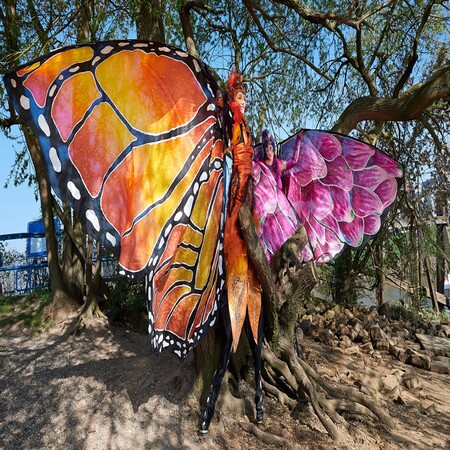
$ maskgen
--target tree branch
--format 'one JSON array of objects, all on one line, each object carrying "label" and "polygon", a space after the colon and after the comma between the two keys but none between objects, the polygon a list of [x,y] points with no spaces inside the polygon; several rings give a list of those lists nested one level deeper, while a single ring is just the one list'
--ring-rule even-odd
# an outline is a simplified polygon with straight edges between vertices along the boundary
[{"label": "tree branch", "polygon": [[[273,3],[282,4],[293,10],[303,18],[309,22],[324,25],[330,30],[340,24],[344,24],[352,28],[357,29],[358,23],[349,18],[353,10],[350,8],[346,11],[349,15],[346,14],[342,16],[329,12],[320,12],[312,10],[302,3],[297,0],[278,0]],[[333,21],[336,25],[332,25]]]},{"label": "tree branch", "polygon": [[307,65],[315,72],[329,81],[334,81],[334,78],[322,71],[301,54],[295,51],[288,47],[284,47],[276,46],[274,42],[266,32],[259,19],[255,12],[254,6],[250,0],[243,0],[244,5],[246,6],[259,31],[266,41],[272,50],[279,53],[284,53],[294,57],[298,59]]},{"label": "tree branch", "polygon": [[401,90],[409,78],[418,59],[418,53],[417,51],[421,35],[430,16],[432,8],[436,2],[432,0],[425,7],[421,22],[418,28],[413,42],[413,46],[409,55],[407,67],[394,88],[392,96],[396,99],[399,95]]},{"label": "tree branch", "polygon": [[358,123],[365,120],[382,121],[404,121],[417,119],[430,106],[437,100],[442,99],[448,99],[450,96],[450,65],[446,65],[437,71],[423,84],[414,88],[407,94],[399,98],[388,98],[362,97],[355,100],[347,107],[338,120],[332,130],[346,134],[355,129]]}]

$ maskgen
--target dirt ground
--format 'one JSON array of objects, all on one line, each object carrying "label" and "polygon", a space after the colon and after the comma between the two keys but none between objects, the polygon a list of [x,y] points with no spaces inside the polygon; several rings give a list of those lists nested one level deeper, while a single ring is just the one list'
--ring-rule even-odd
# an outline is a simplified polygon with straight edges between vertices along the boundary
[{"label": "dirt ground", "polygon": [[[247,416],[231,417],[219,410],[206,437],[197,435],[200,407],[189,396],[194,375],[192,354],[183,361],[168,353],[151,355],[146,335],[111,327],[85,331],[81,336],[67,337],[58,328],[39,334],[16,327],[0,328],[0,449],[248,449],[274,448],[243,429],[239,423],[253,420],[252,389],[242,385]],[[292,448],[311,449],[450,449],[450,376],[412,368],[392,359],[387,353],[374,356],[348,353],[306,340],[303,347],[308,360],[329,382],[357,387],[358,375],[369,368],[380,375],[392,373],[397,369],[405,373],[414,372],[420,380],[422,388],[403,392],[404,404],[399,404],[378,396],[377,403],[387,408],[395,422],[395,428],[389,431],[368,416],[348,417],[351,439],[338,443],[332,441],[308,406],[302,411],[293,413],[270,397],[265,397],[265,421],[260,430],[280,435],[292,443]]]}]

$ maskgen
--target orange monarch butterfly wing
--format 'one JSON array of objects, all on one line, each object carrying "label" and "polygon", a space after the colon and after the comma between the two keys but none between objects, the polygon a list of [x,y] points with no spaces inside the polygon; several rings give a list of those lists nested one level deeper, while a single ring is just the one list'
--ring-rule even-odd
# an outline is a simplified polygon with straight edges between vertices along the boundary
[{"label": "orange monarch butterfly wing", "polygon": [[201,63],[180,50],[163,44],[139,41],[113,41],[78,45],[57,50],[17,69],[3,78],[16,112],[28,123],[38,138],[52,187],[60,198],[70,204],[90,234],[118,257],[121,272],[132,278],[146,275],[149,310],[149,328],[152,346],[159,351],[166,347],[183,357],[215,323],[218,311],[217,302],[223,292],[223,146],[216,99],[217,86]]}]

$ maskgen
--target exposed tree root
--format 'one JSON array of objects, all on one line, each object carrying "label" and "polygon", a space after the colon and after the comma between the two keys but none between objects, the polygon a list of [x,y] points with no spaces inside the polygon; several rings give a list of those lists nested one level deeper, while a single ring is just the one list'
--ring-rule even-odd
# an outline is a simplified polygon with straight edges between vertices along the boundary
[{"label": "exposed tree root", "polygon": [[[293,392],[297,393],[296,401],[290,398],[279,385],[273,386],[274,376],[271,382],[264,381],[263,385],[266,392],[279,400],[291,408],[295,402],[304,401],[305,395],[317,416],[331,438],[336,441],[341,441],[348,438],[347,434],[348,422],[338,413],[343,412],[353,415],[366,415],[377,418],[382,424],[389,428],[393,428],[393,420],[384,410],[372,402],[366,396],[351,388],[333,387],[315,372],[311,367],[295,354],[294,350],[287,343],[282,343],[279,357],[272,352],[268,347],[264,347],[262,356],[266,366],[270,366],[272,370],[278,373],[278,379],[283,379],[283,384],[287,384]],[[333,398],[326,398],[325,393]]]},{"label": "exposed tree root", "polygon": [[75,321],[69,332],[71,334],[79,334],[88,326],[92,325],[97,326],[106,323],[107,318],[100,310],[97,300],[97,294],[100,290],[101,270],[101,248],[100,244],[97,244],[97,261],[95,265],[92,264],[93,240],[89,236],[87,249],[86,278],[86,294],[84,297],[84,304],[76,322]]},{"label": "exposed tree root", "polygon": [[80,312],[77,317],[72,323],[67,334],[72,335],[78,335],[82,333],[84,329],[90,326],[97,326],[105,324],[107,322],[107,318],[100,309],[98,305],[97,301],[95,297],[85,297],[85,302]]},{"label": "exposed tree root", "polygon": [[284,348],[282,351],[282,357],[288,364],[290,369],[298,382],[310,400],[312,406],[317,416],[325,428],[332,439],[337,441],[340,440],[341,435],[338,429],[334,423],[330,418],[323,410],[317,398],[315,389],[313,385],[300,364],[298,362],[298,358],[292,350]]},{"label": "exposed tree root", "polygon": [[262,356],[263,360],[269,364],[279,375],[283,377],[287,384],[291,387],[294,392],[298,392],[299,386],[295,377],[292,373],[288,365],[285,361],[280,360],[268,347],[264,347],[262,351]]},{"label": "exposed tree root", "polygon": [[[345,412],[350,414],[359,415],[366,415],[373,418],[377,418],[369,409],[362,405],[354,402],[350,400],[340,399],[325,399],[324,397],[325,402],[330,406],[333,411],[338,412]],[[343,418],[338,413],[336,417]]]},{"label": "exposed tree root", "polygon": [[65,321],[65,320],[70,313],[75,311],[79,308],[80,304],[78,303],[63,290],[61,289],[53,289],[52,294],[52,302],[51,306],[46,312],[53,321],[58,324]]},{"label": "exposed tree root", "polygon": [[290,409],[294,409],[298,402],[290,397],[279,389],[273,384],[269,383],[264,380],[262,382],[264,391],[269,394],[275,398],[277,398],[280,403],[286,406]]},{"label": "exposed tree root", "polygon": [[[393,428],[394,424],[393,419],[381,408],[371,401],[363,394],[351,388],[341,387],[333,387],[321,377],[304,361],[298,358],[298,362],[302,367],[309,378],[313,380],[332,397],[349,401],[362,405],[375,415],[382,424],[389,428]],[[355,412],[355,410],[351,410],[350,412]],[[345,404],[341,403],[342,407]]]},{"label": "exposed tree root", "polygon": [[238,417],[242,417],[245,413],[245,405],[244,400],[235,396],[232,391],[235,388],[230,388],[230,384],[235,383],[234,379],[230,372],[226,371],[222,385],[221,392],[219,399],[218,405],[220,410],[225,411],[230,415]]},{"label": "exposed tree root", "polygon": [[290,441],[279,436],[269,433],[263,431],[256,425],[251,423],[245,422],[239,422],[239,426],[247,432],[252,434],[260,440],[266,444],[294,450],[300,449],[300,447],[294,444]]},{"label": "exposed tree root", "polygon": [[321,407],[334,423],[348,430],[349,425],[347,421],[339,414],[338,409],[334,407],[333,400],[326,398],[321,392],[317,392],[317,398]]}]

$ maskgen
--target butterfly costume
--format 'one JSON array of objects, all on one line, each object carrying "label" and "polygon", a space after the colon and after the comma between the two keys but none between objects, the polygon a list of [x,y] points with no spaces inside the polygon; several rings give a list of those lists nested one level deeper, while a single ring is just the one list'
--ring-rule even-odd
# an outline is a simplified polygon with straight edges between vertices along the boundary
[{"label": "butterfly costume", "polygon": [[[166,348],[183,358],[217,322],[221,302],[228,290],[233,346],[235,350],[245,316],[249,314],[251,333],[256,343],[261,312],[260,289],[246,254],[246,248],[239,234],[237,213],[243,201],[250,201],[253,206],[256,228],[269,261],[286,239],[301,225],[305,226],[310,241],[301,254],[303,261],[327,262],[336,257],[346,245],[359,247],[376,234],[388,207],[396,197],[398,179],[403,175],[397,162],[374,147],[346,136],[314,130],[303,130],[281,144],[281,157],[292,162],[282,176],[282,187],[263,161],[252,161],[253,143],[244,115],[239,116],[231,91],[243,81],[239,76],[229,83],[230,104],[205,65],[178,48],[154,42],[127,40],[75,45],[57,50],[20,67],[4,76],[4,83],[15,110],[30,127],[38,139],[46,163],[48,178],[55,193],[72,207],[89,234],[117,257],[121,273],[131,278],[146,277],[150,342],[158,353]],[[229,194],[224,189],[224,152],[228,149],[234,155]],[[226,124],[230,114],[234,117],[228,133]]]}]

